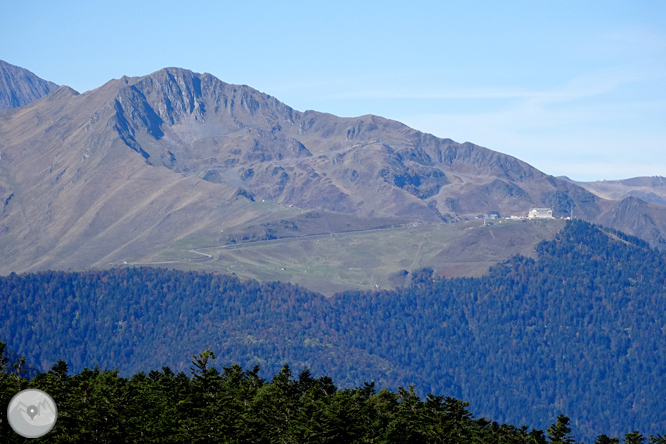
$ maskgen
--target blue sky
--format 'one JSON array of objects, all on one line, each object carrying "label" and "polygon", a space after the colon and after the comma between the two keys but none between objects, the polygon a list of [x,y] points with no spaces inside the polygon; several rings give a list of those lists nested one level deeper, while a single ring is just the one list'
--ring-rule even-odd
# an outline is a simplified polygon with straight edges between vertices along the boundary
[{"label": "blue sky", "polygon": [[297,110],[313,109],[342,116],[376,114],[403,122],[416,129],[461,142],[468,141],[517,157],[552,175],[565,175],[578,180],[618,179],[642,175],[666,175],[666,1],[406,1],[338,1],[155,2],[121,1],[58,1],[3,2],[0,8],[0,59],[28,69],[43,78],[86,92],[113,78],[148,74],[169,65],[210,73],[227,82],[246,84],[276,97]]}]

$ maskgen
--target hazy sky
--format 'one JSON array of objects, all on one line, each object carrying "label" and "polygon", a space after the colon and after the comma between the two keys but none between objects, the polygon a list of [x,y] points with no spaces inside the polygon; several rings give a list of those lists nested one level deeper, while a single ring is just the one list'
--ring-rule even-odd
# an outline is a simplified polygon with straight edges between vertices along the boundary
[{"label": "hazy sky", "polygon": [[313,109],[342,116],[376,114],[403,122],[417,129],[460,142],[469,141],[519,158],[550,174],[582,180],[616,179],[642,175],[666,175],[666,1],[402,1],[244,1],[155,2],[117,1],[5,1],[0,4],[0,59],[31,70],[40,77],[84,91],[93,89],[113,78],[148,74],[169,65],[213,74],[225,82],[246,84],[276,97],[297,110]]}]

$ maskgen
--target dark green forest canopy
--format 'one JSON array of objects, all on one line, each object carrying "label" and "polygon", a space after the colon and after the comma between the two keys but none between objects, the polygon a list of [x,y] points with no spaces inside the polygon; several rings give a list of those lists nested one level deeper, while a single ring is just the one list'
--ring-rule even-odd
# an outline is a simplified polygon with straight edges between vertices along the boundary
[{"label": "dark green forest canopy", "polygon": [[[560,415],[546,431],[537,430],[475,418],[468,409],[468,404],[454,398],[430,395],[421,400],[412,389],[399,388],[394,392],[384,389],[376,391],[373,383],[353,389],[338,389],[329,376],[315,378],[307,368],[295,377],[289,367],[285,367],[268,382],[259,377],[257,367],[245,371],[238,365],[227,367],[220,372],[211,365],[215,355],[207,350],[193,357],[190,376],[163,367],[160,371],[140,372],[128,378],[121,378],[116,371],[84,370],[71,376],[65,361],[59,361],[48,371],[29,380],[22,378],[18,368],[11,375],[0,371],[0,404],[6,406],[13,395],[26,388],[36,388],[49,392],[58,406],[58,418],[54,429],[35,442],[64,443],[321,443],[496,443],[514,444],[574,443],[568,417]],[[4,408],[0,412],[0,440],[4,443],[28,442],[10,430]],[[637,431],[625,435],[625,443],[646,443],[646,438]],[[649,444],[666,444],[662,435],[649,436]],[[611,443],[620,441],[603,435],[596,442]]]},{"label": "dark green forest canopy", "polygon": [[491,269],[489,275],[479,278],[436,279],[428,269],[412,274],[410,287],[393,291],[345,293],[329,299],[290,284],[243,282],[231,277],[160,269],[120,269],[79,273],[47,272],[0,278],[0,302],[5,308],[0,318],[0,337],[38,369],[47,370],[59,359],[66,359],[74,372],[97,365],[106,369],[119,368],[121,377],[167,365],[177,371],[187,371],[188,363],[183,357],[207,348],[215,351],[222,366],[239,364],[248,369],[260,364],[262,378],[279,372],[284,363],[298,369],[309,367],[314,375],[329,375],[343,388],[361,387],[365,381],[375,381],[379,387],[414,387],[415,394],[437,393],[468,400],[474,412],[502,423],[525,424],[544,431],[558,414],[569,415],[574,435],[589,442],[602,433],[617,437],[637,429],[652,435],[666,430],[666,316],[666,262],[663,254],[637,239],[579,221],[572,221],[553,241],[540,243],[536,260],[518,256]]}]

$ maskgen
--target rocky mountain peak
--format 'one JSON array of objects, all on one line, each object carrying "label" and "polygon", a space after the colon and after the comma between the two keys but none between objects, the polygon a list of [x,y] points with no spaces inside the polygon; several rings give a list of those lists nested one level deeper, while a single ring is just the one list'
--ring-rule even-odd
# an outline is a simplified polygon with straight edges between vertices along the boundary
[{"label": "rocky mountain peak", "polygon": [[0,60],[0,111],[23,106],[46,95],[59,87],[55,83],[44,80],[27,70]]},{"label": "rocky mountain peak", "polygon": [[261,161],[308,156],[312,155],[301,143],[284,133],[283,128],[292,126],[300,114],[275,99],[248,86],[228,84],[209,74],[200,74],[180,68],[166,68],[143,77],[121,79],[114,105],[117,123],[115,127],[127,145],[139,153],[151,164],[162,165],[184,174],[198,174],[213,181],[217,181],[215,170]]},{"label": "rocky mountain peak", "polygon": [[228,84],[209,74],[201,74],[179,68],[165,68],[146,76],[133,79],[127,83],[127,87],[143,97],[153,108],[163,121],[171,126],[186,117],[193,116],[197,119],[205,119],[205,115],[225,113],[235,116],[236,124],[254,126],[265,126],[266,120],[277,123],[284,122],[293,124],[293,110],[270,96],[245,85]]}]

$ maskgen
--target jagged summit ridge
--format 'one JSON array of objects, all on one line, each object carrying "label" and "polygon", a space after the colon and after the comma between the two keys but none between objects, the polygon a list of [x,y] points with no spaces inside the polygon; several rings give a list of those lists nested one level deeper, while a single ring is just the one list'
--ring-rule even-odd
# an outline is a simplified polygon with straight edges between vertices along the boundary
[{"label": "jagged summit ridge", "polygon": [[294,111],[273,98],[246,86],[236,86],[225,83],[209,74],[196,74],[188,70],[173,68],[165,68],[148,76],[129,79],[121,79],[124,84],[118,91],[115,101],[119,132],[128,145],[145,157],[153,165],[163,165],[182,173],[206,175],[208,170],[223,168],[245,161],[307,156],[312,154],[294,139],[280,134],[281,126],[294,124],[293,117]]},{"label": "jagged summit ridge", "polygon": [[146,76],[122,79],[129,89],[140,92],[164,122],[172,125],[178,122],[186,115],[194,115],[200,119],[209,111],[217,114],[223,111],[237,116],[239,125],[265,126],[266,122],[242,121],[243,114],[254,116],[259,113],[271,124],[294,124],[292,109],[270,96],[245,85],[234,85],[226,83],[208,73],[200,74],[181,68],[165,68]]}]

